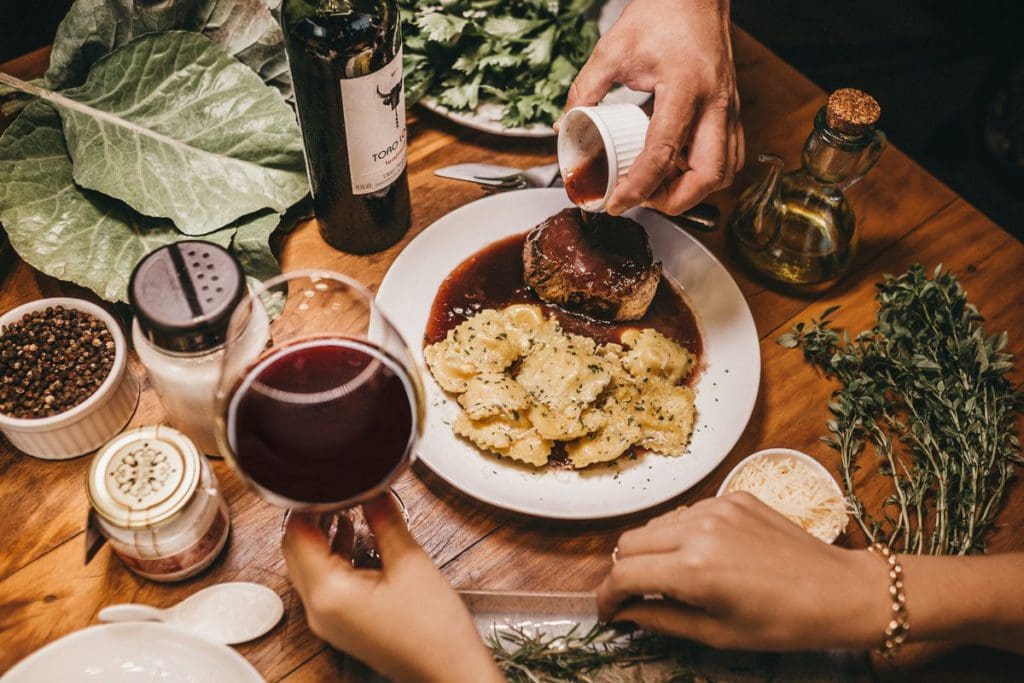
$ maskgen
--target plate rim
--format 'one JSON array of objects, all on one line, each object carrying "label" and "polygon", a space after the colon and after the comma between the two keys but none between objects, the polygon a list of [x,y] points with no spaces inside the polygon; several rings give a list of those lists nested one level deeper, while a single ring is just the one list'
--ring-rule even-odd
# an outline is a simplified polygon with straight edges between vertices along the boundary
[{"label": "plate rim", "polygon": [[44,659],[48,652],[63,644],[86,638],[100,631],[129,631],[136,633],[141,629],[155,629],[214,650],[237,663],[252,676],[251,681],[263,683],[265,680],[252,663],[234,648],[207,640],[186,630],[158,622],[136,621],[92,624],[66,634],[41,646],[18,661],[0,677],[0,681],[14,680],[13,675],[20,675],[20,670],[29,668],[34,661]]},{"label": "plate rim", "polygon": [[[689,240],[716,266],[722,269],[742,306],[741,314],[754,332],[754,345],[757,350],[751,362],[750,370],[755,379],[749,402],[734,414],[742,415],[742,427],[724,450],[722,457],[711,469],[690,485],[673,493],[648,500],[638,500],[635,504],[604,514],[585,512],[544,510],[531,505],[505,504],[484,497],[461,486],[420,452],[422,442],[418,444],[416,461],[422,462],[435,474],[457,491],[480,503],[502,510],[535,518],[572,521],[607,520],[629,516],[657,507],[689,491],[717,470],[732,451],[748,427],[760,393],[762,366],[760,344],[761,340],[748,302],[735,279],[722,262],[701,241],[681,229],[683,239]],[[413,246],[442,220],[448,220],[478,204],[499,202],[512,195],[541,194],[552,195],[556,193],[565,196],[562,188],[529,188],[482,197],[461,205],[437,218],[417,234],[402,250],[388,268],[375,293],[375,299],[387,316],[391,316],[381,298],[381,293],[395,286],[396,275],[404,261],[412,259]],[[657,213],[644,209],[634,209],[626,214],[650,215],[658,219]],[[424,361],[419,369],[422,374],[430,375]],[[699,311],[695,311],[698,317],[698,323],[704,326]],[[473,254],[463,254],[460,262]],[[417,356],[422,359],[422,348]],[[494,241],[503,239],[497,236]]]}]

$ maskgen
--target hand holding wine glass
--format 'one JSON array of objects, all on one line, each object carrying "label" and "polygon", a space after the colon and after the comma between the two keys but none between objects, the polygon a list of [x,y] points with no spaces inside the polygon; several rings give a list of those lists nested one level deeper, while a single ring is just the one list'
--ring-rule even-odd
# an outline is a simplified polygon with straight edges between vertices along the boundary
[{"label": "hand holding wine glass", "polygon": [[[240,475],[266,500],[287,510],[332,513],[352,508],[385,492],[412,460],[422,421],[422,391],[418,372],[407,345],[363,285],[335,272],[296,271],[267,281],[237,307],[230,323],[217,398],[220,447]],[[253,333],[248,321],[253,316],[268,318],[271,347],[253,363],[244,353],[246,336]]]},{"label": "hand holding wine glass", "polygon": [[328,540],[311,515],[293,514],[282,543],[289,574],[302,600],[312,632],[330,644],[358,658],[376,670],[397,681],[499,681],[503,679],[478,635],[465,605],[410,534],[394,499],[384,495],[364,504],[365,515],[382,557],[382,569],[356,569],[346,558],[332,553]]}]

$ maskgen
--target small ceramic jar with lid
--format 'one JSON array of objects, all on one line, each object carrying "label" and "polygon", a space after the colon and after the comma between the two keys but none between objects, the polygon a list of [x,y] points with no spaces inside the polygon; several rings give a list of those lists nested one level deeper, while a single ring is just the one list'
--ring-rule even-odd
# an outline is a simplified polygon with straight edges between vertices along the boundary
[{"label": "small ceramic jar with lid", "polygon": [[[229,321],[236,306],[246,294],[246,280],[240,264],[230,252],[215,244],[199,240],[189,240],[167,245],[152,252],[137,265],[128,287],[129,299],[135,315],[131,333],[135,349],[167,413],[170,424],[187,434],[204,454],[219,454],[215,436],[214,399]],[[269,340],[269,326],[262,307],[253,307],[256,314],[251,317],[242,337],[246,352],[254,362]]]},{"label": "small ceramic jar with lid", "polygon": [[208,462],[184,434],[168,426],[147,426],[126,431],[107,443],[94,457],[88,474],[87,492],[100,531],[127,567],[144,578],[165,582],[182,580],[198,573],[211,564],[225,546],[230,528],[229,510]]}]

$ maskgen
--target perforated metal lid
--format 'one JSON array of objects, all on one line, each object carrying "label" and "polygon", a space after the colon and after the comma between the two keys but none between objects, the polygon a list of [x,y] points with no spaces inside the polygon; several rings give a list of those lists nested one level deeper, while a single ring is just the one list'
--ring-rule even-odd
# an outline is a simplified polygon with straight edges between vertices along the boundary
[{"label": "perforated metal lid", "polygon": [[145,426],[123,432],[105,445],[94,457],[88,474],[87,489],[90,502],[98,514],[112,524],[127,529],[140,529],[154,526],[166,521],[186,506],[196,492],[200,478],[200,454],[190,439],[178,430],[165,426]]},{"label": "perforated metal lid", "polygon": [[139,263],[133,272],[128,289],[129,299],[142,331],[152,343],[162,349],[175,352],[199,352],[215,348],[224,342],[229,320],[235,307],[244,295],[246,284],[243,270],[235,257],[225,249],[215,244],[199,240],[190,240],[167,245],[152,252]]}]

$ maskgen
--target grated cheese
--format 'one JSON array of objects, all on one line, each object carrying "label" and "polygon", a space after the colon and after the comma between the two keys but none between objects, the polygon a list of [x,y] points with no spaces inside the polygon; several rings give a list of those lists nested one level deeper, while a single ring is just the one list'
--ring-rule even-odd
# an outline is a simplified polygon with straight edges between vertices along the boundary
[{"label": "grated cheese", "polygon": [[847,510],[845,502],[830,479],[826,479],[804,462],[791,457],[780,458],[762,457],[749,462],[731,479],[726,492],[743,491],[749,492],[817,538],[830,543],[845,529],[847,522]]}]

